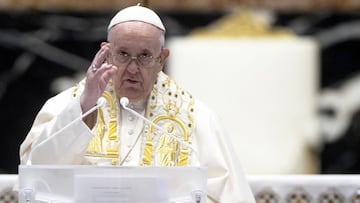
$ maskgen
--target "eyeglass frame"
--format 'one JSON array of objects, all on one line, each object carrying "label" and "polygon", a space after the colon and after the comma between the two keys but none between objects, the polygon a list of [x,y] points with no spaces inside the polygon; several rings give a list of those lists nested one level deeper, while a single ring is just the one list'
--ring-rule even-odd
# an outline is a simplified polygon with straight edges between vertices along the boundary
[{"label": "eyeglass frame", "polygon": [[[152,63],[153,62],[157,62],[161,57],[161,55],[163,51],[163,47],[162,47],[160,52],[157,58],[152,55],[146,56],[140,54],[136,56],[131,56],[131,55],[126,53],[128,56],[127,60],[124,62],[120,62],[120,61],[115,59],[116,62],[122,65],[128,65],[134,60],[139,67],[145,67]],[[150,59],[152,60],[147,63],[149,64],[144,64],[138,59],[141,58],[141,57]],[[110,53],[109,55],[112,57],[116,56],[120,56],[124,57],[126,55],[122,53],[118,53],[114,54]]]}]

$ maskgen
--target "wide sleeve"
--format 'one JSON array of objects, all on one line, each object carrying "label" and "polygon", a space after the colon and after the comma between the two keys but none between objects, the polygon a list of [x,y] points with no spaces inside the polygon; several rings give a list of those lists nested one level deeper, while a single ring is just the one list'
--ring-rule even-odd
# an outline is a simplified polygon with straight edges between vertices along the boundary
[{"label": "wide sleeve", "polygon": [[255,200],[249,186],[237,156],[233,149],[226,131],[218,118],[209,108],[199,101],[196,101],[196,114],[197,122],[195,130],[196,143],[200,165],[208,168],[208,183],[207,187],[208,203],[215,202],[228,203],[226,202],[237,203],[255,203]]},{"label": "wide sleeve", "polygon": [[80,164],[84,162],[84,155],[88,143],[92,137],[91,131],[81,119],[79,119],[82,113],[81,109],[79,96],[74,98],[72,95],[73,89],[69,89],[49,99],[44,105],[38,113],[32,127],[24,141],[20,147],[20,156],[21,164],[25,164],[29,158],[33,164]]}]

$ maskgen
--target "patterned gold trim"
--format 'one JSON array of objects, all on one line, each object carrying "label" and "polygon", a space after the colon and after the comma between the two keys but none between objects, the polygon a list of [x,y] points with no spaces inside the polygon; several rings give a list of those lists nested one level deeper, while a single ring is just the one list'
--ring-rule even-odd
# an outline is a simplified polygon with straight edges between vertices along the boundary
[{"label": "patterned gold trim", "polygon": [[279,203],[280,201],[279,195],[276,193],[275,193],[273,189],[269,187],[265,187],[265,188],[258,192],[255,196],[256,203]]},{"label": "patterned gold trim", "polygon": [[102,144],[102,142],[105,132],[106,129],[104,119],[103,111],[100,108],[98,111],[97,118],[97,122],[95,128],[95,134],[92,140],[89,142],[86,155],[88,156],[103,157],[104,155]]},{"label": "patterned gold trim", "polygon": [[[157,80],[147,102],[146,117],[150,120],[159,125],[178,138],[189,144],[192,144],[191,137],[195,125],[194,122],[194,100],[190,94],[179,87],[175,82],[162,72],[160,72]],[[91,161],[91,157],[102,157],[101,162],[107,160],[108,164],[117,165],[121,159],[120,154],[120,128],[118,127],[121,123],[120,107],[116,96],[114,92],[112,82],[107,87],[103,95],[107,99],[107,104],[99,110],[97,121],[94,131],[95,136],[89,144],[87,155],[89,161],[95,164],[99,162]],[[158,132],[153,128],[155,127],[145,123],[141,133],[144,134],[142,142],[142,147],[143,151],[141,157],[139,165],[174,166],[185,166],[191,163],[189,158],[192,152],[185,146],[179,145],[179,143],[163,133]]]},{"label": "patterned gold trim", "polygon": [[310,194],[302,187],[295,187],[288,195],[287,193],[286,199],[286,203],[310,203],[312,202],[312,198]]},{"label": "patterned gold trim", "polygon": [[[194,117],[194,101],[191,95],[179,87],[177,83],[161,72],[151,94],[148,106],[147,117],[151,119],[156,124],[165,129],[168,133],[173,135],[187,143],[191,144],[190,136],[194,125],[193,115]],[[146,139],[144,146],[144,151],[141,165],[172,166],[186,166],[189,162],[189,149],[185,146],[180,145],[177,141],[162,132],[157,132],[154,126],[148,124],[144,132]]]},{"label": "patterned gold trim", "polygon": [[339,190],[333,187],[329,188],[324,192],[321,193],[318,198],[318,202],[327,203],[341,203],[345,202],[345,198],[343,194],[341,194]]},{"label": "patterned gold trim", "polygon": [[5,188],[1,191],[0,192],[0,202],[3,203],[17,203],[18,201],[18,196],[17,192],[14,191],[10,188]]}]

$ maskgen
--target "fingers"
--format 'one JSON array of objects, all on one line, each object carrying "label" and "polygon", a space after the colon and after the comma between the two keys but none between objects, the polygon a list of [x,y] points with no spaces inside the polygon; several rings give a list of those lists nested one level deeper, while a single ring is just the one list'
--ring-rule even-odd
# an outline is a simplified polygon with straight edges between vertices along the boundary
[{"label": "fingers", "polygon": [[94,58],[88,70],[88,72],[91,72],[95,73],[102,65],[106,60],[106,59],[109,54],[110,48],[109,44],[104,44],[97,53]]},{"label": "fingers", "polygon": [[117,70],[117,67],[111,64],[106,63],[105,62],[103,66],[99,72],[101,71],[101,73],[100,73],[102,77],[102,79],[108,83],[108,82],[112,76],[116,74]]},{"label": "fingers", "polygon": [[117,68],[117,67],[111,64],[104,62],[106,63],[101,64],[101,66],[97,68],[96,68],[95,64],[94,67],[92,64],[91,69],[91,73],[92,77],[98,78],[96,77],[101,77],[105,74],[109,75],[113,75],[116,72]]},{"label": "fingers", "polygon": [[87,71],[86,81],[84,90],[81,96],[81,106],[83,111],[87,110],[96,104],[97,100],[103,93],[108,83],[113,75],[116,74],[117,69],[116,66],[111,65],[106,62],[107,57],[110,53],[109,44],[102,44],[100,49],[95,56],[92,62]]},{"label": "fingers", "polygon": [[98,51],[93,60],[92,63],[88,69],[86,78],[86,82],[84,92],[84,98],[88,99],[89,101],[85,103],[92,103],[96,102],[96,99],[101,96],[107,85],[113,75],[116,74],[117,69],[116,66],[114,66],[105,62],[107,57],[109,53],[109,44],[104,44],[106,45],[102,45],[101,49]]},{"label": "fingers", "polygon": [[86,81],[86,90],[90,92],[99,96],[102,94],[111,78],[115,75],[117,71],[117,67],[111,64],[106,63],[102,63],[101,66],[94,71],[93,70],[89,71],[88,70]]}]

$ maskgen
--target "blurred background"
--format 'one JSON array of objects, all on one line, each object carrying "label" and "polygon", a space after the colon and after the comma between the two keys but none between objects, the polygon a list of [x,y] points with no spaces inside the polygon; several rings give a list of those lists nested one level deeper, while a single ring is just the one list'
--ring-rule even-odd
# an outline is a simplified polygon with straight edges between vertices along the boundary
[{"label": "blurred background", "polygon": [[106,40],[106,28],[110,19],[120,9],[140,2],[157,11],[167,28],[167,44],[171,49],[171,55],[165,70],[181,84],[214,108],[228,129],[235,150],[246,172],[250,174],[290,174],[297,173],[320,174],[334,173],[343,174],[360,172],[360,62],[360,0],[199,0],[195,1],[157,0],[140,1],[100,0],[0,0],[0,102],[1,122],[0,173],[16,174],[19,162],[19,147],[28,132],[37,113],[47,99],[80,80],[98,49],[100,42]]}]

